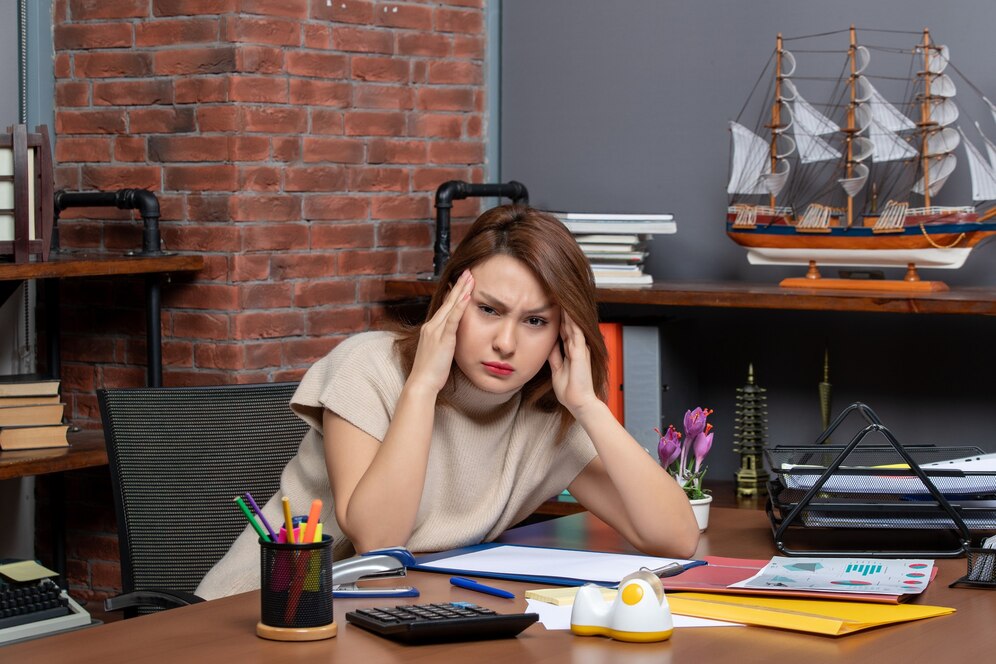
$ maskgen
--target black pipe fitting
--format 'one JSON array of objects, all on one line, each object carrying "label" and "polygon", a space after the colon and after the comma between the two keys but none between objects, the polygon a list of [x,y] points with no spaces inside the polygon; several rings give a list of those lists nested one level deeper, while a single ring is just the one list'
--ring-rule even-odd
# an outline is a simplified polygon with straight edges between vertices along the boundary
[{"label": "black pipe fitting", "polygon": [[[71,208],[84,207],[115,207],[119,209],[134,209],[139,211],[143,221],[143,239],[141,252],[128,252],[132,255],[150,256],[167,255],[161,248],[161,239],[159,227],[160,207],[158,199],[153,192],[145,189],[121,189],[113,192],[75,192],[59,191],[54,194],[55,217],[57,221],[61,211]],[[53,249],[58,249],[57,225],[53,229]]]}]

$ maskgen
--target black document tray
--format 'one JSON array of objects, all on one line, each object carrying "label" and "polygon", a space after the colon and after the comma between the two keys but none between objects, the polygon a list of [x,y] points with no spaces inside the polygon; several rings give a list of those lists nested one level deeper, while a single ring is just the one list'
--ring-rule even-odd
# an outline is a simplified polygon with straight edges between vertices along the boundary
[{"label": "black document tray", "polygon": [[[766,507],[778,551],[786,555],[892,557],[958,557],[968,550],[973,532],[996,532],[996,472],[959,470],[946,467],[943,462],[985,454],[979,447],[922,445],[902,446],[868,406],[856,402],[842,412],[812,446],[778,446],[764,450],[772,471]],[[868,423],[845,445],[823,444],[851,412],[860,413]],[[804,541],[806,548],[796,548],[796,541]]]}]

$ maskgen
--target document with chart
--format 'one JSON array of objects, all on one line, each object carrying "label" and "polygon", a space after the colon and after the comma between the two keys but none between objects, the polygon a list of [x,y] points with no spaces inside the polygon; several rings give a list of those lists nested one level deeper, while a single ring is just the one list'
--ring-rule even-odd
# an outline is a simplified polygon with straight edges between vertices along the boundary
[{"label": "document with chart", "polygon": [[917,594],[925,589],[931,577],[934,562],[929,559],[869,559],[845,558],[773,557],[767,565],[751,578],[732,584],[731,588],[803,590],[889,594]]}]

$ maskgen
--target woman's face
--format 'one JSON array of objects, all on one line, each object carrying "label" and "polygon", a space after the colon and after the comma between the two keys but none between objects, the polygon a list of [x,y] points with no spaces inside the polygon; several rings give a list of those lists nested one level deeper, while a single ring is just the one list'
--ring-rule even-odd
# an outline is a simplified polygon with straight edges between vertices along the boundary
[{"label": "woman's face", "polygon": [[469,304],[459,324],[456,340],[455,360],[459,368],[476,387],[492,393],[505,393],[520,389],[542,368],[559,337],[560,323],[560,307],[551,301],[534,275],[521,261],[506,255],[496,255],[471,268],[475,283]]}]

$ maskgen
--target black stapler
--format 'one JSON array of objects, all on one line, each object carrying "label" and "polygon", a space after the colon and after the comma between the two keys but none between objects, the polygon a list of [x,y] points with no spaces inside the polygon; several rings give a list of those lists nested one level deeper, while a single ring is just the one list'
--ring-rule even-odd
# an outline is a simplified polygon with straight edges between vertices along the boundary
[{"label": "black stapler", "polygon": [[357,582],[385,578],[404,577],[408,566],[415,565],[415,558],[405,547],[391,547],[383,549],[379,549],[333,563],[332,569],[333,587],[333,597],[349,598],[374,597],[419,597],[419,591],[413,587],[382,587],[374,586],[358,587]]}]

